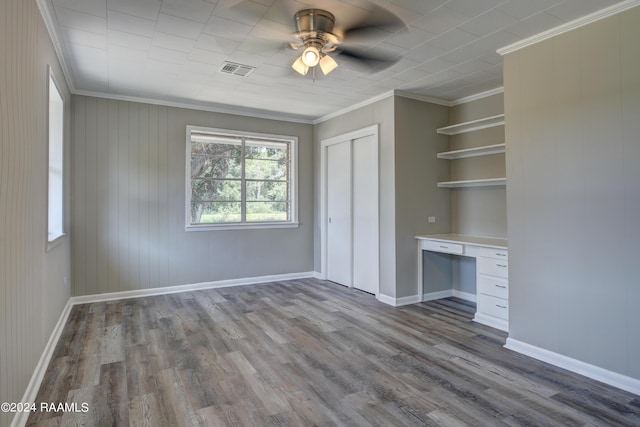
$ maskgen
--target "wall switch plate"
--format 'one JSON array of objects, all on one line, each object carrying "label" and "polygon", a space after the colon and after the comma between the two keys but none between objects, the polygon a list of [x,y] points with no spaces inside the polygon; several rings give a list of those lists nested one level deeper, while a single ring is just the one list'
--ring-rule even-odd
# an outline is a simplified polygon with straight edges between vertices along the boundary
[{"label": "wall switch plate", "polygon": [[436,221],[436,217],[434,216],[429,216],[428,219],[428,223],[435,223]]}]

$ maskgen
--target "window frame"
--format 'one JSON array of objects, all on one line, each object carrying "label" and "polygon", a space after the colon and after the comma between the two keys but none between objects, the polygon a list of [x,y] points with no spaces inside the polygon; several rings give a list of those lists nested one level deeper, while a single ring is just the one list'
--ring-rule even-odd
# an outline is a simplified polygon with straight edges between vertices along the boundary
[{"label": "window frame", "polygon": [[[233,130],[190,125],[186,125],[185,187],[185,231],[205,231],[251,229],[298,228],[298,217],[298,137],[294,136],[251,132]],[[286,221],[248,222],[244,222],[222,223],[203,223],[195,224],[191,223],[191,197],[192,193],[191,160],[191,133],[195,132],[206,132],[218,135],[245,138],[270,139],[289,143],[290,154],[289,189],[290,219]],[[246,195],[243,189],[241,203],[242,211],[246,211]],[[244,157],[242,163],[242,182],[245,182],[244,169]]]},{"label": "window frame", "polygon": [[[66,235],[65,228],[65,220],[66,216],[65,209],[65,138],[66,134],[65,129],[65,120],[66,100],[62,90],[58,79],[50,64],[47,68],[46,99],[46,133],[47,161],[46,186],[47,190],[46,195],[46,250],[48,251],[59,245]],[[62,103],[61,107],[60,128],[60,139],[56,148],[58,152],[56,156],[52,156],[52,123],[52,111],[51,106],[52,98],[52,94],[57,94]],[[59,194],[55,194],[59,208],[59,217],[55,220],[59,223],[55,234],[51,235],[53,222],[51,217],[52,211],[52,168],[60,168],[58,183],[59,185],[57,189]],[[58,163],[52,166],[52,157],[58,158]]]}]

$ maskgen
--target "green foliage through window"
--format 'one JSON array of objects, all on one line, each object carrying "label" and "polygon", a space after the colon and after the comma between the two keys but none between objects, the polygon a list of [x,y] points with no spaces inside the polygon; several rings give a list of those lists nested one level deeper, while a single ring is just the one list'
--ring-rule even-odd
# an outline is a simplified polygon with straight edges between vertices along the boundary
[{"label": "green foliage through window", "polygon": [[248,137],[213,133],[197,130],[190,130],[190,182],[191,186],[190,203],[190,221],[192,225],[242,223],[292,222],[291,189],[292,152],[292,140]]}]

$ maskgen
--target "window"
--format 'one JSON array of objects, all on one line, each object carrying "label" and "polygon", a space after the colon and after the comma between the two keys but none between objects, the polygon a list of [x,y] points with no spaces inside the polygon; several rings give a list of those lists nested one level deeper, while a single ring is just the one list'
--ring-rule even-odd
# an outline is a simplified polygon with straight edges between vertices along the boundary
[{"label": "window", "polygon": [[49,244],[53,243],[64,235],[64,197],[63,193],[64,183],[63,163],[64,153],[64,101],[50,68],[49,69],[48,92],[48,205],[48,214],[47,239]]},{"label": "window", "polygon": [[250,133],[241,133],[234,131],[187,126],[186,229],[191,230],[207,230],[225,228],[254,228],[297,227],[296,182],[296,158],[297,138],[293,137]]}]

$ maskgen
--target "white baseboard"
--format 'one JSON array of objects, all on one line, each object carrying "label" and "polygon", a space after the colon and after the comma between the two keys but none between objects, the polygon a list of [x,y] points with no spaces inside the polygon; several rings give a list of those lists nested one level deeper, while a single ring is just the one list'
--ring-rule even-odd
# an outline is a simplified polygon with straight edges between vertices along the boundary
[{"label": "white baseboard", "polygon": [[[43,379],[56,347],[59,339],[66,324],[73,305],[70,298],[67,302],[44,348],[41,356],[36,366],[22,398],[19,402],[35,402],[36,397]],[[17,412],[12,421],[11,427],[21,427],[26,425],[30,412]]]},{"label": "white baseboard", "polygon": [[408,296],[406,297],[397,298],[382,294],[378,294],[376,297],[378,300],[386,304],[396,307],[413,304],[421,302],[419,295]]},{"label": "white baseboard", "polygon": [[426,293],[422,295],[422,301],[425,302],[444,298],[453,297],[454,293],[453,289],[449,289],[447,290],[434,292]]},{"label": "white baseboard", "polygon": [[495,328],[503,331],[508,332],[508,321],[506,320],[496,318],[482,313],[476,312],[474,316],[473,321]]},{"label": "white baseboard", "polygon": [[142,297],[169,294],[190,291],[256,284],[315,277],[315,272],[302,272],[298,273],[293,273],[245,278],[233,279],[174,286],[117,292],[80,296],[71,298],[72,304],[80,304]]},{"label": "white baseboard", "polygon": [[326,280],[321,272],[314,271],[312,272],[313,276],[312,277],[316,279],[322,280]]},{"label": "white baseboard", "polygon": [[507,338],[506,343],[504,347],[514,351],[576,373],[626,391],[640,395],[640,380],[627,376],[593,365],[538,347],[526,343],[512,338]]},{"label": "white baseboard", "polygon": [[477,301],[477,297],[475,293],[470,293],[457,290],[453,289],[453,296],[470,302],[476,303]]}]

